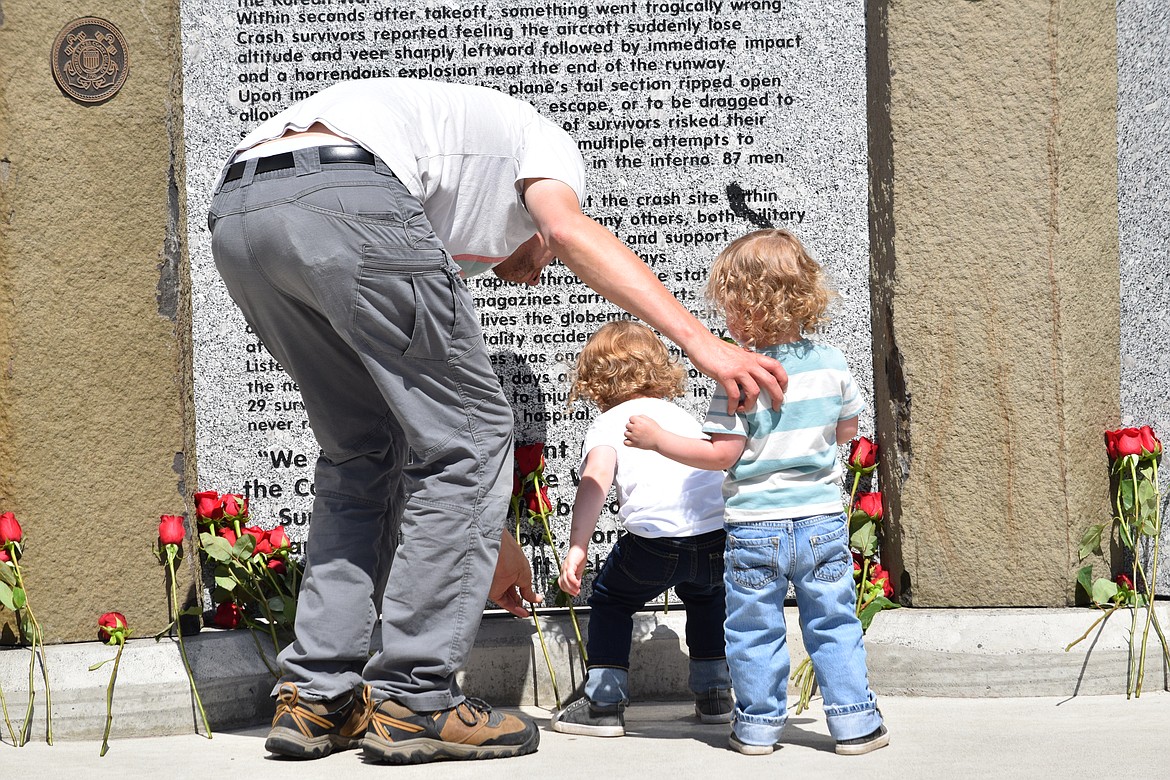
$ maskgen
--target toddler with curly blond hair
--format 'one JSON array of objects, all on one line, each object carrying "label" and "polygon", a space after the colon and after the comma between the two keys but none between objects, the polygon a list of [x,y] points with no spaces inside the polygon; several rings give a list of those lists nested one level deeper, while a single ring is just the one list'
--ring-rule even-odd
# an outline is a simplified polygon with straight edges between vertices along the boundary
[{"label": "toddler with curly blond hair", "polygon": [[707,295],[726,318],[728,330],[741,345],[779,360],[790,379],[780,410],[773,410],[765,393],[751,407],[729,415],[727,394],[716,391],[702,429],[710,439],[677,436],[648,416],[634,415],[627,424],[625,442],[696,468],[726,471],[724,486],[726,531],[727,656],[736,693],[730,747],[747,755],[772,754],[786,722],[789,665],[784,606],[790,582],[795,590],[803,639],[821,688],[828,725],[839,754],[859,755],[887,745],[889,737],[868,682],[862,627],[857,617],[848,524],[843,509],[837,443],[853,439],[864,404],[840,350],[806,339],[824,319],[831,296],[822,271],[797,238],[786,230],[755,231],[732,242],[716,259],[709,276]]},{"label": "toddler with curly blond hair", "polygon": [[683,394],[686,373],[650,328],[630,321],[615,321],[602,326],[587,342],[577,361],[570,403],[581,397],[594,402],[601,412],[588,429],[584,441],[580,480],[573,511],[570,544],[558,581],[562,590],[574,597],[580,593],[589,544],[610,487],[617,483],[620,520],[627,532],[618,539],[593,583],[587,646],[588,666],[583,690],[552,717],[553,731],[606,737],[624,735],[624,709],[629,700],[628,674],[634,613],[673,586],[687,613],[686,636],[689,654],[689,686],[695,697],[696,715],[705,723],[729,723],[732,703],[724,640],[723,526],[722,475],[679,464],[655,453],[624,446],[624,430],[630,415],[643,415],[680,437],[702,437],[699,422],[669,399]]}]

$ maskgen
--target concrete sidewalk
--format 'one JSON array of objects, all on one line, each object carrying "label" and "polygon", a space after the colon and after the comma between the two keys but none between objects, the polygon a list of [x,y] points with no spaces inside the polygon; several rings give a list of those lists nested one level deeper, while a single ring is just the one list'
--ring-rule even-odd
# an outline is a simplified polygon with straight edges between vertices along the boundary
[{"label": "concrete sidewalk", "polygon": [[955,699],[883,696],[878,700],[891,732],[891,745],[864,757],[835,756],[818,698],[807,713],[790,718],[782,748],[770,756],[746,757],[726,748],[728,727],[699,725],[687,702],[635,703],[627,712],[627,737],[611,739],[561,735],[548,730],[548,710],[521,707],[542,725],[539,752],[519,758],[395,767],[363,763],[360,751],[342,753],[311,762],[293,762],[269,758],[262,747],[266,728],[217,733],[211,741],[195,735],[114,739],[106,756],[99,759],[100,741],[61,742],[51,747],[39,742],[19,749],[0,746],[0,765],[8,768],[4,776],[31,778],[131,778],[157,775],[172,778],[246,777],[250,780],[336,778],[441,778],[447,780],[498,778],[726,778],[833,778],[884,777],[902,780],[953,778],[1163,777],[1170,766],[1170,694],[1154,690],[1133,701],[1117,695],[1047,698]]}]

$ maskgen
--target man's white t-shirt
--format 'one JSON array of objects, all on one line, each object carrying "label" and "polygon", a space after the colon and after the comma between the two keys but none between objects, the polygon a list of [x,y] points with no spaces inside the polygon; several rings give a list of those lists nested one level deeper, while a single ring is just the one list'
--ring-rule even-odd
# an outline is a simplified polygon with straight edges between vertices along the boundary
[{"label": "man's white t-shirt", "polygon": [[722,495],[723,472],[696,469],[670,460],[656,452],[625,446],[624,439],[626,425],[631,415],[646,415],[666,430],[690,438],[705,438],[699,422],[678,406],[664,399],[636,398],[622,403],[604,412],[595,419],[586,433],[582,453],[582,465],[591,451],[598,447],[610,447],[618,454],[615,481],[618,490],[619,518],[627,531],[645,537],[677,537],[694,536],[723,528],[724,505]]},{"label": "man's white t-shirt", "polygon": [[409,79],[381,78],[340,82],[292,106],[257,127],[235,147],[238,153],[291,130],[304,131],[317,121],[380,157],[410,192],[420,200],[434,231],[469,277],[503,260],[537,231],[520,197],[519,183],[526,178],[552,178],[563,182],[573,189],[580,203],[584,203],[584,162],[571,136],[526,103],[485,87]]}]

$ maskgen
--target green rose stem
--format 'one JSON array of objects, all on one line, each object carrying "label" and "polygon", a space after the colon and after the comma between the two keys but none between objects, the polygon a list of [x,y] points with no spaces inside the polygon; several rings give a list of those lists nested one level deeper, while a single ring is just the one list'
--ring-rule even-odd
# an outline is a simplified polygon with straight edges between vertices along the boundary
[{"label": "green rose stem", "polygon": [[102,758],[109,750],[108,741],[112,724],[112,704],[114,689],[120,662],[125,643],[124,637],[118,636],[118,649],[113,662],[114,663],[106,694],[107,716],[102,746],[99,754]]},{"label": "green rose stem", "polygon": [[178,545],[166,544],[167,557],[166,561],[169,578],[170,592],[174,621],[173,623],[185,671],[186,671],[193,696],[204,725],[205,733],[208,739],[212,739],[212,731],[199,694],[185,647],[181,624],[176,580],[175,561]]},{"label": "green rose stem", "polygon": [[[38,654],[38,645],[43,680],[45,685],[46,707],[47,743],[53,745],[52,728],[52,709],[51,692],[47,667],[47,660],[43,640],[43,632],[27,599],[27,591],[14,547],[14,543],[9,542],[7,548],[18,586],[25,595],[25,603],[23,607],[27,614],[28,621],[32,626],[32,637],[30,638],[29,697],[25,720],[22,726],[21,733],[26,743],[30,731],[35,695],[33,690],[35,667]],[[23,624],[21,630],[23,634]]]},{"label": "green rose stem", "polygon": [[811,657],[806,656],[792,675],[794,683],[799,693],[795,714],[801,714],[809,707],[815,684],[815,672],[811,663]]},{"label": "green rose stem", "polygon": [[1087,638],[1094,628],[1109,617],[1119,609],[1123,608],[1124,604],[1118,603],[1108,609],[1103,611],[1103,614],[1093,622],[1081,636],[1067,645],[1064,651],[1068,652],[1074,646]]},{"label": "green rose stem", "polygon": [[[1118,487],[1115,499],[1115,506],[1117,514],[1119,535],[1125,548],[1130,551],[1133,557],[1133,581],[1136,589],[1137,577],[1137,558],[1136,541],[1133,537],[1121,502],[1122,488],[1125,478],[1122,472],[1118,468]],[[1136,613],[1131,605],[1131,619],[1130,640],[1128,644],[1127,667],[1127,699],[1133,694],[1133,684],[1135,680],[1134,671],[1133,645],[1136,634]],[[1094,622],[1089,630],[1101,622],[1101,618]],[[1136,482],[1135,485],[1135,512],[1138,511],[1136,505]],[[1115,610],[1110,610],[1104,617],[1106,617]]]},{"label": "green rose stem", "polygon": [[[539,510],[539,516],[543,529],[544,534],[552,552],[557,572],[561,567],[561,562],[558,550],[553,540],[550,527],[547,520],[547,516],[551,510],[551,506],[546,506],[543,493],[541,489],[544,484],[539,475],[533,474],[534,482]],[[577,642],[577,646],[582,659],[583,666],[587,667],[588,662],[587,655],[574,606],[570,600],[569,605],[569,611]]]},{"label": "green rose stem", "polygon": [[[557,709],[561,709],[561,701],[555,673],[539,621],[535,604],[530,604],[531,616],[538,635],[543,655],[549,672]],[[520,513],[518,497],[513,497],[513,507],[516,520],[515,533],[517,543],[520,544]]]},{"label": "green rose stem", "polygon": [[279,680],[280,676],[276,669],[269,662],[257,636],[258,632],[249,621],[249,634],[253,640],[259,655],[264,664],[273,678]]},{"label": "green rose stem", "polygon": [[3,693],[2,687],[0,687],[0,709],[2,707],[4,719],[14,746],[18,746],[17,736],[10,719],[9,713]]},{"label": "green rose stem", "polygon": [[[262,591],[252,591],[240,581],[239,588],[253,601],[259,605],[265,619],[267,631],[270,637],[277,655],[279,655],[280,649],[280,643],[275,628],[275,619]],[[255,624],[254,621],[250,621],[250,626]]]},{"label": "green rose stem", "polygon": [[[1146,621],[1143,633],[1136,687],[1136,695],[1140,697],[1141,689],[1144,677],[1146,652],[1149,632],[1154,618],[1154,591],[1156,583],[1161,526],[1160,509],[1160,495],[1157,462],[1155,457],[1152,466],[1153,470],[1152,477],[1155,493],[1154,512],[1154,525],[1152,533],[1154,541],[1153,560],[1150,578],[1144,580],[1146,587]],[[1163,636],[1163,652],[1166,656],[1165,640]]]}]

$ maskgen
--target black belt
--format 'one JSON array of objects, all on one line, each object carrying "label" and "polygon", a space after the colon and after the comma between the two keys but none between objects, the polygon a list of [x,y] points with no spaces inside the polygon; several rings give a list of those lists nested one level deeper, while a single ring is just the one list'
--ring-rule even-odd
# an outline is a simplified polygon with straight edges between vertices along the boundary
[{"label": "black belt", "polygon": [[[321,164],[338,164],[343,163],[375,165],[377,160],[374,154],[359,146],[324,146],[316,147]],[[255,174],[295,168],[295,160],[293,152],[286,152],[256,159]],[[223,182],[230,182],[239,179],[243,176],[248,161],[240,161],[229,165]]]}]

